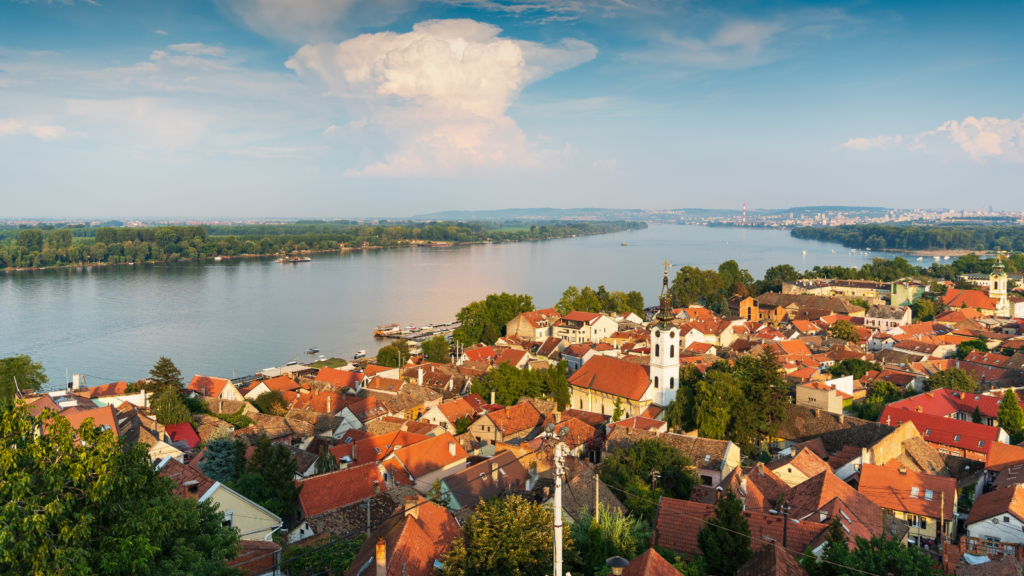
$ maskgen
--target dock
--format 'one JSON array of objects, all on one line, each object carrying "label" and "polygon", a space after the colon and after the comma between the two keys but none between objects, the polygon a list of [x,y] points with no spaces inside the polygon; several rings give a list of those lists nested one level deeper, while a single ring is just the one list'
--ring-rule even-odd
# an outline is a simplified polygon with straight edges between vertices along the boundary
[{"label": "dock", "polygon": [[462,323],[456,321],[448,324],[437,326],[430,330],[402,331],[378,335],[376,336],[391,339],[404,339],[413,342],[422,342],[426,340],[439,335],[447,337],[453,333]]}]

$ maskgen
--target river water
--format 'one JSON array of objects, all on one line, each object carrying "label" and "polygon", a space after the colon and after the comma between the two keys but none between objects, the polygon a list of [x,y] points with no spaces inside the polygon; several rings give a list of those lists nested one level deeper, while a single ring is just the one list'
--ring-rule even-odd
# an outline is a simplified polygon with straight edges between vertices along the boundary
[{"label": "river water", "polygon": [[770,266],[787,263],[801,270],[828,264],[859,266],[870,259],[838,245],[792,238],[787,231],[687,226],[655,226],[646,230],[546,241],[463,246],[442,249],[408,248],[313,254],[311,264],[278,264],[271,258],[248,258],[184,263],[0,272],[0,357],[25,353],[42,362],[53,385],[62,385],[65,371],[86,374],[88,385],[143,378],[161,355],[172,358],[188,381],[194,374],[228,377],[245,375],[298,358],[302,361],[306,348],[319,347],[323,355],[349,358],[361,348],[373,355],[382,342],[371,337],[375,325],[393,322],[416,326],[451,321],[464,304],[499,291],[531,294],[537,307],[553,306],[566,286],[605,285],[608,290],[641,290],[648,305],[656,303],[664,262],[715,269],[722,261],[733,259],[759,279]]}]

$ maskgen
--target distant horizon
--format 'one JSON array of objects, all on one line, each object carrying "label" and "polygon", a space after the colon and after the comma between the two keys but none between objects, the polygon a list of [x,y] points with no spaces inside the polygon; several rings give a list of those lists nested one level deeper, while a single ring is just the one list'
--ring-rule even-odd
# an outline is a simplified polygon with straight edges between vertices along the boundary
[{"label": "distant horizon", "polygon": [[[422,221],[454,218],[436,218],[432,216],[452,213],[475,214],[483,213],[560,211],[566,213],[596,211],[610,211],[643,213],[660,212],[685,212],[698,213],[702,212],[742,214],[744,209],[695,207],[683,208],[616,208],[602,207],[568,208],[537,207],[476,210],[448,210],[431,213],[398,216],[394,215],[298,216],[289,217],[273,216],[113,216],[48,217],[40,216],[0,216],[0,223],[20,221],[55,222],[113,221],[155,223],[177,223],[191,221],[238,222],[251,221],[293,223],[299,221],[320,221],[329,222],[337,220],[384,221]],[[903,213],[945,211],[972,211],[987,210],[988,206],[976,208],[924,207],[912,209],[878,206],[793,206],[785,208],[757,208],[747,206],[746,214],[774,214],[790,212],[807,212],[814,213],[872,211],[895,211]],[[464,219],[469,220],[497,220],[542,219],[536,216],[514,216],[502,217],[496,216]],[[993,206],[994,214],[1024,214],[1024,210],[999,210],[999,206]],[[555,220],[562,218],[549,218]]]}]

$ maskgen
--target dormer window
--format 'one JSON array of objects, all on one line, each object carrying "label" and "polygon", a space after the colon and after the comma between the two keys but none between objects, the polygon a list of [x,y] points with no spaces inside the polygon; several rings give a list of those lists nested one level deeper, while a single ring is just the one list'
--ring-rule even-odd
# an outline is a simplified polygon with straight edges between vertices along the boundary
[{"label": "dormer window", "polygon": [[914,498],[918,498],[919,496],[919,488],[915,486],[911,488],[911,497]]}]

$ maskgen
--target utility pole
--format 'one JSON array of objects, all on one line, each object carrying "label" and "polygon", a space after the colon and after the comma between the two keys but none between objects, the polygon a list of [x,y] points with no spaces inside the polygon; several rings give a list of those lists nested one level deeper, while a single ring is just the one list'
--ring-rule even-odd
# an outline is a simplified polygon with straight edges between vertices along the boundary
[{"label": "utility pole", "polygon": [[554,576],[562,576],[562,509],[561,494],[563,467],[563,460],[561,450],[562,442],[556,441],[554,448],[555,476],[555,487],[553,511],[554,515]]},{"label": "utility pole", "polygon": [[650,474],[652,478],[652,490],[653,492],[656,488],[656,483],[657,481],[660,477],[660,472],[655,469],[652,469]]},{"label": "utility pole", "polygon": [[784,526],[783,535],[783,548],[786,548],[788,543],[788,529],[789,515],[791,507],[789,503],[785,502],[783,505]]}]

